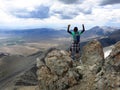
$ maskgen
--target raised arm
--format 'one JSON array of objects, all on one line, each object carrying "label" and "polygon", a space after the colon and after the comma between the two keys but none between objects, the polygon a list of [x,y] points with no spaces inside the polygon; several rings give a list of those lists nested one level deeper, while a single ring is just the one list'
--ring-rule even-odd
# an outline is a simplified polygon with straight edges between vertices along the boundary
[{"label": "raised arm", "polygon": [[83,30],[81,32],[82,34],[85,30],[84,24],[83,23],[82,26]]},{"label": "raised arm", "polygon": [[70,24],[69,23],[67,30],[68,33],[72,34],[70,30],[69,32],[70,28]]}]

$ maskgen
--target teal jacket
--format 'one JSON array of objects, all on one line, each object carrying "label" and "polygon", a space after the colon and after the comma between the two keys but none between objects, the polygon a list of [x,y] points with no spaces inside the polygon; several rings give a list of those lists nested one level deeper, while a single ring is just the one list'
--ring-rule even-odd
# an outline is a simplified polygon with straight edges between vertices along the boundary
[{"label": "teal jacket", "polygon": [[79,32],[76,32],[72,31],[71,34],[73,38],[73,40],[75,40],[76,41],[79,37],[80,39],[80,35],[83,33],[78,31]]},{"label": "teal jacket", "polygon": [[78,43],[80,42],[80,35],[85,31],[84,28],[81,32],[79,31],[75,32],[73,31],[69,31],[68,29],[68,34],[69,32],[72,36],[73,38],[73,42],[74,41]]}]

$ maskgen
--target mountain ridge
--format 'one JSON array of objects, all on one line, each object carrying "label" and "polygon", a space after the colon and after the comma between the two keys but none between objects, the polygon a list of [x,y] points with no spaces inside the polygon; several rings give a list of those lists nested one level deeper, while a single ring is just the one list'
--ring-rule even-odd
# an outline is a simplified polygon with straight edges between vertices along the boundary
[{"label": "mountain ridge", "polygon": [[[22,43],[27,42],[42,42],[46,41],[53,42],[62,43],[67,42],[67,44],[70,40],[71,35],[68,32],[67,34],[67,30],[59,30],[44,28],[40,28],[42,29],[36,28],[38,29],[23,30],[19,31],[21,30],[13,31],[5,31],[2,33],[9,35],[7,36],[11,38],[12,37],[16,38],[14,37],[21,37],[22,41],[23,40],[25,41]],[[96,26],[90,29],[91,30],[86,30],[81,36],[81,42],[87,42],[93,39],[99,39],[99,41],[101,41],[104,46],[105,43],[105,47],[106,46],[116,43],[118,41],[119,41],[120,28],[119,30],[118,28],[103,26],[105,27]]]},{"label": "mountain ridge", "polygon": [[[33,29],[27,29],[19,30],[21,29],[17,30],[6,30],[8,31],[4,30],[0,31],[1,35],[2,33],[5,34],[10,34],[14,35],[18,34],[16,35],[21,36],[25,38],[27,37],[31,38],[29,37],[35,36],[32,38],[36,37],[41,38],[39,37],[43,38],[41,37],[46,38],[44,37],[48,38],[46,37],[50,38],[54,38],[55,36],[55,38],[60,37],[69,37],[69,34],[67,32],[67,28],[66,30],[62,29],[61,30],[57,30],[50,28],[37,28]],[[96,26],[94,27],[93,27],[90,29],[85,31],[83,35],[80,37],[87,38],[92,38],[104,36],[108,35],[113,32],[119,30],[118,28],[103,26],[105,27]]]}]

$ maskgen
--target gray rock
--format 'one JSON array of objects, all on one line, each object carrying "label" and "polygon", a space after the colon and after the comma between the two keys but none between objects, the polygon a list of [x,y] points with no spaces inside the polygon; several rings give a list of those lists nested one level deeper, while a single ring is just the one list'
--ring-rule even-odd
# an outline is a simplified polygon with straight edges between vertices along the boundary
[{"label": "gray rock", "polygon": [[120,90],[120,42],[116,43],[112,51],[109,56],[105,59],[104,58],[103,48],[102,48],[101,44],[97,40],[93,40],[83,47],[83,50],[81,59],[83,63],[84,64],[80,64],[77,62],[72,61],[72,60],[69,56],[68,52],[62,50],[54,49],[48,50],[49,52],[45,54],[44,59],[43,57],[42,60],[40,60],[38,58],[37,63],[38,68],[37,72],[39,83],[40,90]]},{"label": "gray rock", "polygon": [[[51,53],[50,53],[46,56],[45,61],[46,64],[50,69],[52,73],[56,73],[58,75],[63,75],[66,71],[67,73],[68,69],[72,66],[72,60],[69,56],[68,58],[68,53],[64,51],[54,50],[55,51],[51,51]],[[65,53],[62,53],[63,52]]]},{"label": "gray rock", "polygon": [[94,72],[95,70],[95,73],[98,73],[101,69],[102,65],[103,67],[104,59],[104,55],[102,46],[99,41],[95,40],[91,41],[83,47],[82,56],[81,58],[83,63],[89,65],[87,66],[91,66],[91,68]]},{"label": "gray rock", "polygon": [[[73,66],[73,62],[71,58],[69,57],[69,53],[65,51],[56,49],[52,50],[48,53],[44,59],[44,65],[42,62],[42,65],[40,60],[37,60],[38,65],[37,76],[38,74],[39,85],[41,90],[64,90],[77,84],[78,84],[79,80],[80,82],[81,77],[80,73],[77,72],[77,68],[76,70]],[[42,67],[39,67],[40,66]]]},{"label": "gray rock", "polygon": [[[99,81],[95,83],[96,85],[97,90],[103,90],[104,87],[104,90],[120,90],[120,42],[119,42],[115,44],[113,49],[112,50],[112,51],[109,56],[105,59],[105,63],[103,67],[104,72],[103,75],[102,75],[100,80],[97,80]],[[97,79],[99,76],[98,74]]]},{"label": "gray rock", "polygon": [[117,42],[114,46],[114,48],[113,48],[111,53],[110,54],[106,59],[105,66],[106,70],[111,72],[111,70],[115,71],[114,70],[118,72],[120,72],[120,42]]}]

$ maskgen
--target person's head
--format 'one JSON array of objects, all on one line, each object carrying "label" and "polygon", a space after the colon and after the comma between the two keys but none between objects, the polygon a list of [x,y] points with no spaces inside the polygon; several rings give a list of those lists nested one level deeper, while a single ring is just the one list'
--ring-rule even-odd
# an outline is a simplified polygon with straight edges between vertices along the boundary
[{"label": "person's head", "polygon": [[78,28],[76,27],[74,27],[74,32],[77,32],[78,30]]}]

